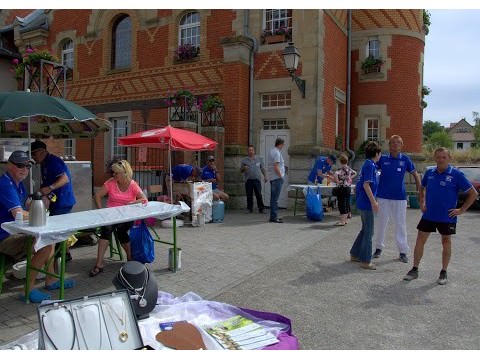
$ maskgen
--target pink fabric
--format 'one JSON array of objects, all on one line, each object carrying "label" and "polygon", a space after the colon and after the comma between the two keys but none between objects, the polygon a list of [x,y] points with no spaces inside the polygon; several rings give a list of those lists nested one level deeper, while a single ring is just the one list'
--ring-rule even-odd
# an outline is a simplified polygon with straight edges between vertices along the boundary
[{"label": "pink fabric", "polygon": [[107,203],[107,207],[113,207],[127,205],[131,203],[136,200],[138,193],[142,191],[138,184],[132,179],[127,190],[123,192],[119,189],[117,181],[114,179],[109,179],[103,184],[107,190],[108,196]]}]

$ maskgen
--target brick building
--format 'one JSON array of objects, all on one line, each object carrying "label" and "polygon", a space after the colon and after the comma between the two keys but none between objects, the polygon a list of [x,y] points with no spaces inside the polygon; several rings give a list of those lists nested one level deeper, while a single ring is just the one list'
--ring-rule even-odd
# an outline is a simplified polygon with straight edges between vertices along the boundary
[{"label": "brick building", "polygon": [[[314,155],[356,150],[367,138],[383,142],[394,133],[404,138],[406,153],[420,153],[422,138],[422,101],[424,35],[422,10],[289,10],[166,10],[70,10],[64,10],[0,10],[0,32],[4,49],[22,54],[29,47],[48,50],[72,69],[66,97],[114,123],[112,131],[94,139],[93,145],[87,140],[70,140],[67,144],[78,160],[93,160],[95,169],[94,182],[98,187],[105,179],[103,165],[115,155],[135,160],[132,153],[116,146],[116,138],[127,133],[168,125],[192,129],[217,140],[220,145],[215,152],[218,165],[224,169],[225,190],[231,195],[230,207],[244,207],[244,190],[239,165],[250,142],[257,147],[257,153],[264,156],[278,135],[286,139],[287,147],[284,156],[289,167],[288,182],[304,183]],[[223,99],[223,106],[214,114],[169,101],[173,92],[186,88],[199,100],[213,94]],[[305,97],[301,93],[285,68],[282,53],[290,40],[302,56],[296,75],[305,81]],[[176,154],[176,160],[203,163],[207,154],[185,154]],[[11,55],[0,53],[0,72],[10,65]],[[56,141],[55,149],[62,152],[63,142]],[[286,192],[280,202],[286,205]],[[161,159],[158,168],[165,167]]]}]

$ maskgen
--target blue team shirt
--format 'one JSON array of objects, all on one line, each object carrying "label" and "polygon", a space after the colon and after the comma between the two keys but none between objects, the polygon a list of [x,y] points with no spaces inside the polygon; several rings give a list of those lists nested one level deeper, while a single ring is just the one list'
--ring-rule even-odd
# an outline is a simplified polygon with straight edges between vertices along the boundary
[{"label": "blue team shirt", "polygon": [[313,182],[311,183],[315,182],[316,177],[317,178],[317,182],[322,182],[322,178],[317,176],[317,170],[321,170],[323,174],[325,174],[329,171],[331,170],[331,165],[328,164],[327,159],[326,157],[321,157],[317,158],[313,167],[310,172],[309,176],[308,177],[308,181]]},{"label": "blue team shirt", "polygon": [[356,205],[358,209],[364,210],[368,210],[372,211],[371,203],[363,187],[364,183],[368,181],[374,197],[376,195],[378,182],[377,183],[376,168],[375,163],[372,159],[367,159],[364,163],[360,172],[359,178],[356,185]]},{"label": "blue team shirt", "polygon": [[444,172],[440,174],[436,167],[426,171],[422,179],[422,187],[426,188],[426,211],[421,218],[426,220],[438,222],[457,223],[457,217],[452,218],[448,216],[448,210],[456,208],[458,196],[459,192],[467,191],[473,186],[462,172],[450,165]]},{"label": "blue team shirt", "polygon": [[399,153],[397,158],[391,156],[390,154],[386,155],[382,155],[376,165],[381,171],[378,187],[377,196],[379,198],[395,200],[406,200],[406,191],[404,177],[406,172],[412,173],[416,169],[410,158],[406,155]]},{"label": "blue team shirt", "polygon": [[[212,179],[216,179],[216,170],[213,170],[211,169],[207,166],[205,166],[202,171],[201,178],[201,179],[206,180]],[[212,184],[212,190],[215,190],[217,187],[217,185],[214,181]]]},{"label": "blue team shirt", "polygon": [[68,167],[63,160],[56,156],[49,153],[41,164],[41,168],[42,182],[41,187],[51,186],[61,174],[66,174],[69,180],[69,182],[63,186],[54,190],[53,191],[57,198],[56,202],[51,202],[49,208],[52,210],[70,208],[76,203],[72,185],[72,179]]},{"label": "blue team shirt", "polygon": [[[6,222],[15,221],[10,211],[16,208],[23,208],[27,196],[25,188],[22,181],[17,188],[15,183],[8,173],[4,173],[0,178],[0,224]],[[4,230],[0,228],[0,241],[11,235]]]},{"label": "blue team shirt", "polygon": [[192,165],[184,164],[180,164],[175,166],[172,168],[172,177],[174,181],[186,181],[188,177],[190,177],[192,173],[193,166]]}]

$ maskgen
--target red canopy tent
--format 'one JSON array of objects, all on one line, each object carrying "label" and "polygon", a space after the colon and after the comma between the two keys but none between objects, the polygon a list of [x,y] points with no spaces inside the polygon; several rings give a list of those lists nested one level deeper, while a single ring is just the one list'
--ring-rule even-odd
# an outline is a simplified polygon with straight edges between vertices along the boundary
[{"label": "red canopy tent", "polygon": [[171,177],[171,150],[192,151],[204,151],[213,150],[216,148],[217,142],[195,132],[183,129],[176,128],[169,125],[167,127],[138,132],[118,139],[119,146],[135,147],[168,148],[168,155],[170,183],[170,193],[171,199],[173,193]]}]

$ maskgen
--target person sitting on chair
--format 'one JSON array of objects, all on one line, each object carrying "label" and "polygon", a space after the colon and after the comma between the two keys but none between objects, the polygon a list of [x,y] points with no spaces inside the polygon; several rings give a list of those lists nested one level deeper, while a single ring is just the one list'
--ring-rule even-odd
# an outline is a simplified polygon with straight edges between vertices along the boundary
[{"label": "person sitting on chair", "polygon": [[[2,190],[0,193],[0,223],[14,221],[16,217],[17,213],[22,213],[23,220],[28,219],[29,214],[23,206],[27,196],[23,181],[27,177],[33,162],[29,157],[27,152],[21,151],[13,151],[9,158],[6,167],[6,171],[0,178],[0,187]],[[15,261],[19,261],[26,256],[26,244],[27,236],[22,234],[10,234],[0,227],[0,252],[10,257]],[[53,256],[54,250],[54,244],[45,246],[34,252],[31,261],[31,266],[39,269],[43,268],[48,261]],[[33,288],[37,274],[37,270],[31,269],[29,279],[31,290],[28,296],[29,300],[34,303],[38,303],[51,298],[50,294],[41,291],[37,289]],[[47,275],[45,279],[45,289],[50,290],[59,289],[60,283],[53,276]],[[65,289],[73,287],[76,283],[71,279],[65,279],[64,286]],[[54,273],[53,264],[51,261],[47,269],[50,273]]]},{"label": "person sitting on chair", "polygon": [[225,202],[228,201],[229,197],[227,194],[218,187],[218,184],[221,180],[219,176],[219,172],[217,171],[215,163],[215,159],[213,155],[209,155],[207,159],[207,165],[203,169],[201,177],[204,181],[211,182],[212,184],[213,200],[221,200]]}]

